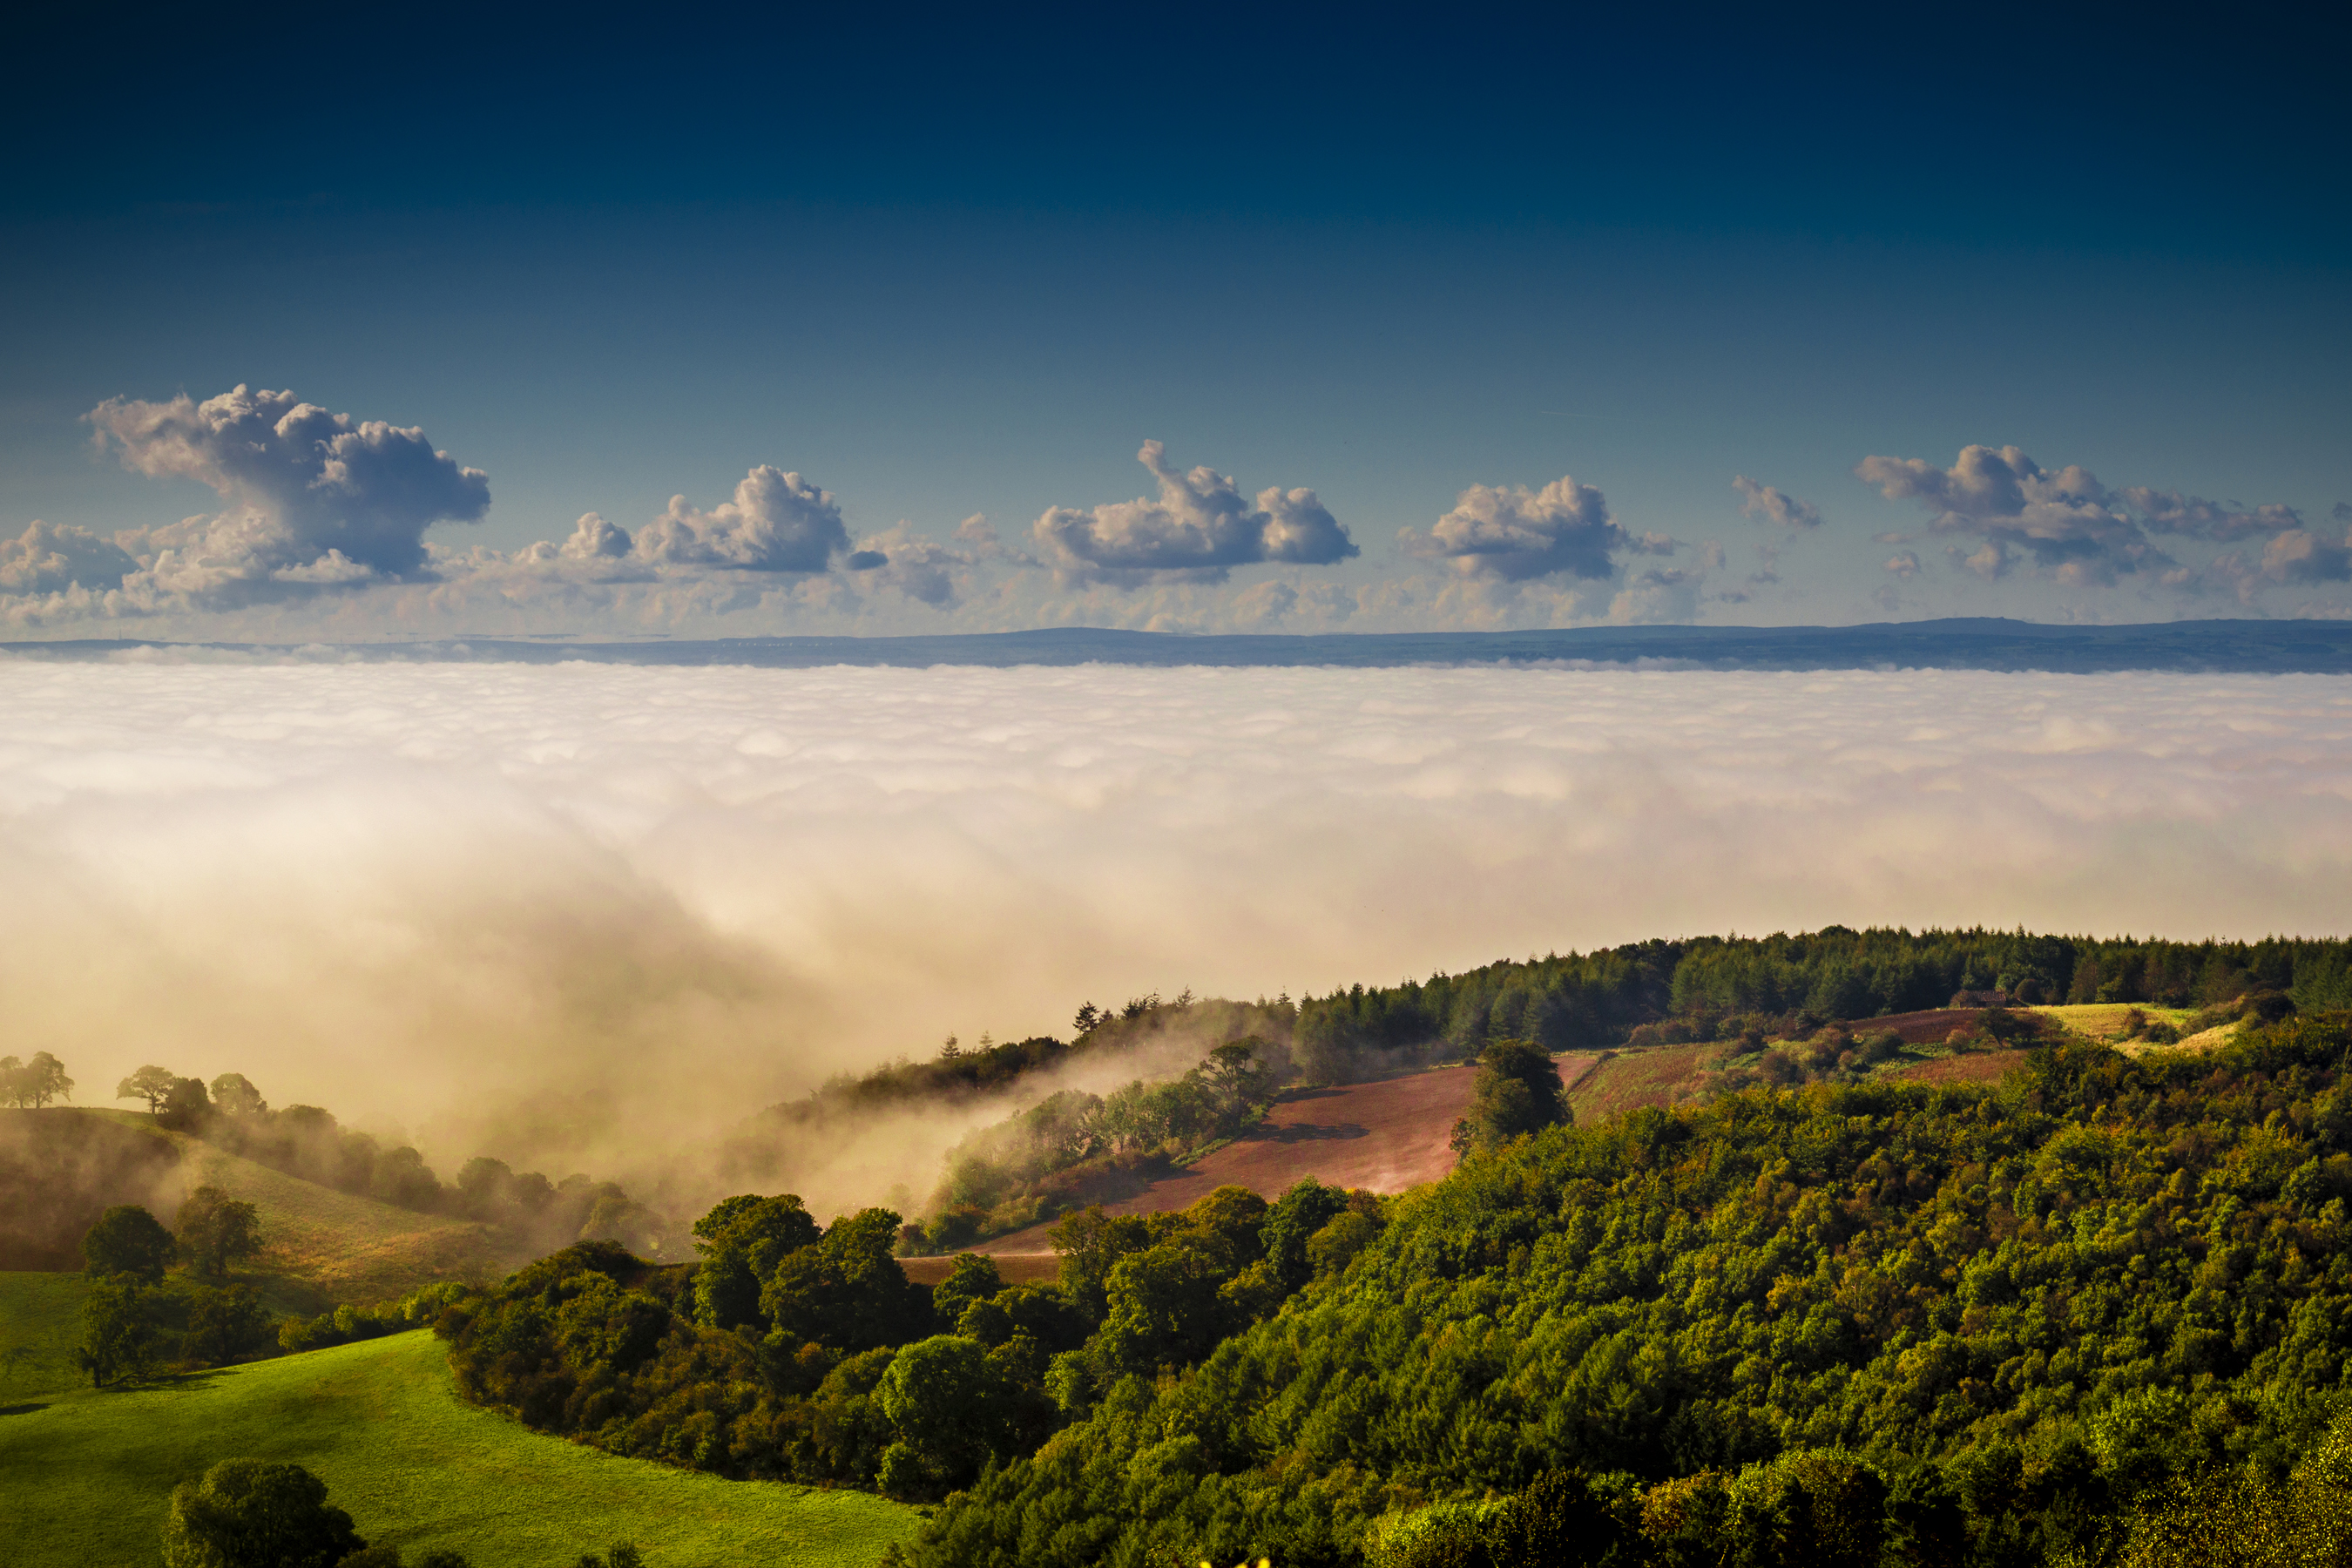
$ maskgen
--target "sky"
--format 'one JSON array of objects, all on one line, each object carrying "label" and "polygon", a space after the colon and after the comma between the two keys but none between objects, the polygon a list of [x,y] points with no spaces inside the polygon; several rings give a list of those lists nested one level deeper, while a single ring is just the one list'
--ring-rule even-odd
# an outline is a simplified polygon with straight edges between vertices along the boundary
[{"label": "sky", "polygon": [[2142,10],[1701,12],[1141,11],[546,10],[497,17],[431,5],[328,16],[49,7],[17,34],[0,132],[0,638],[139,637],[304,642],[481,635],[643,637],[985,630],[1069,623],[1184,630],[1382,630],[1657,621],[1824,625],[1960,614],[2105,621],[2352,611],[2352,220],[2343,29],[2311,6],[2174,21]]}]

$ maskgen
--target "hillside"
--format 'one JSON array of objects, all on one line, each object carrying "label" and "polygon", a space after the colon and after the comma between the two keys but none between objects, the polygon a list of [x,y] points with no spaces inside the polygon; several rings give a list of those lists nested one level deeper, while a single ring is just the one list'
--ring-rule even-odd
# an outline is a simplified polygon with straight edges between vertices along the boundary
[{"label": "hillside", "polygon": [[[1278,1100],[1264,1119],[1219,1149],[1101,1207],[1110,1214],[1155,1213],[1185,1208],[1221,1185],[1241,1185],[1272,1200],[1309,1176],[1327,1184],[1393,1194],[1439,1179],[1454,1167],[1450,1131],[1468,1101],[1475,1068],[1457,1065],[1348,1085],[1288,1091]],[[1050,1247],[1048,1223],[992,1239],[975,1250],[1011,1258],[1043,1253]],[[1574,1056],[1560,1062],[1564,1079],[1579,1077],[1592,1058]]]},{"label": "hillside", "polygon": [[0,1110],[0,1147],[21,1152],[19,1163],[0,1167],[0,1207],[29,1207],[37,1191],[51,1217],[39,1247],[28,1246],[1,1262],[70,1268],[79,1265],[79,1235],[103,1208],[117,1204],[142,1204],[169,1225],[180,1201],[195,1185],[215,1185],[259,1209],[265,1248],[248,1268],[284,1305],[313,1311],[335,1302],[389,1299],[428,1280],[495,1277],[527,1260],[494,1229],[476,1222],[425,1215],[331,1189],[241,1158],[195,1138],[155,1127],[140,1112],[54,1107],[38,1111]]},{"label": "hillside", "polygon": [[169,1489],[225,1457],[296,1460],[319,1474],[369,1542],[389,1541],[409,1554],[443,1545],[464,1552],[478,1568],[547,1568],[621,1539],[634,1540],[657,1568],[778,1563],[795,1568],[866,1568],[916,1526],[914,1511],[864,1493],[728,1481],[580,1447],[458,1402],[451,1391],[444,1346],[427,1333],[415,1332],[160,1384],[127,1394],[79,1391],[11,1408],[0,1421],[1,1531],[12,1563],[34,1568],[152,1563]]}]

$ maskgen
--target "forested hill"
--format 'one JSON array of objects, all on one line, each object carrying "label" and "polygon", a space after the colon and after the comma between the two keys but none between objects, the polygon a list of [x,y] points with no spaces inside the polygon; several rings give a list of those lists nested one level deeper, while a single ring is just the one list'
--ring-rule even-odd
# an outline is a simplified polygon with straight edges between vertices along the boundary
[{"label": "forested hill", "polygon": [[1339,1080],[1385,1064],[1462,1058],[1491,1037],[1528,1037],[1555,1051],[1622,1046],[1643,1025],[1659,1039],[1713,1039],[1738,1033],[1742,1015],[1771,1032],[1944,1006],[1965,992],[1978,1003],[2153,1002],[2178,1007],[2223,1004],[2253,992],[2282,992],[2305,1012],[2352,1006],[2352,942],[2278,938],[2252,943],[2052,936],[1985,930],[1910,931],[1831,927],[1804,934],[1657,940],[1601,951],[1499,963],[1466,973],[1301,1000],[1293,1041],[1297,1068],[1309,1078]]},{"label": "forested hill", "polygon": [[[2231,1564],[2352,1562],[2352,1100],[2342,1076],[2352,1037],[2340,1015],[2256,1030],[2212,1053],[2159,1052],[2134,1059],[2081,1040],[2046,1047],[1999,1089],[1886,1082],[1734,1094],[1707,1104],[1555,1129],[1470,1156],[1451,1177],[1318,1237],[1314,1282],[1212,1350],[1108,1354],[1109,1327],[1052,1381],[1070,1426],[949,1500],[911,1555],[918,1568],[1233,1561],[1266,1554],[1292,1568],[1514,1568],[1538,1563],[1662,1568]],[[1112,1271],[1115,1328],[1120,1292],[1182,1278],[1171,1243]]]}]

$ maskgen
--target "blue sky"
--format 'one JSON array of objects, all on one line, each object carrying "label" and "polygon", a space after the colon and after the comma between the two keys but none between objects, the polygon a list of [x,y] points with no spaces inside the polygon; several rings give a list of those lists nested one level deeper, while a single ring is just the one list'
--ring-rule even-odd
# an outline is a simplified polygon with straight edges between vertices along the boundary
[{"label": "blue sky", "polygon": [[2343,37],[2284,9],[2179,27],[2145,13],[1560,14],[1537,26],[1505,11],[934,15],[550,11],[505,20],[415,9],[326,19],[119,13],[37,22],[2,114],[13,150],[0,190],[0,637],[347,637],[509,632],[700,635],[972,629],[1070,621],[1196,629],[1323,630],[1656,619],[1833,623],[1952,613],[2123,620],[2352,609],[2352,394]]}]

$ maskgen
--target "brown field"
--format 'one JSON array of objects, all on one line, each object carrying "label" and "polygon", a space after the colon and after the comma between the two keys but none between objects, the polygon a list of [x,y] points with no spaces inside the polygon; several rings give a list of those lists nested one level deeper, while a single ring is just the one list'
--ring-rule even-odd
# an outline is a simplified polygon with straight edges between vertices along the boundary
[{"label": "brown field", "polygon": [[[1059,1257],[1049,1250],[1008,1254],[990,1253],[1006,1284],[1041,1283],[1058,1279]],[[901,1267],[909,1281],[933,1287],[946,1279],[955,1262],[952,1255],[900,1258]],[[989,1244],[982,1244],[976,1250],[989,1252]]]},{"label": "brown field", "polygon": [[1983,1010],[1944,1008],[1849,1021],[1849,1026],[1858,1034],[1872,1034],[1892,1029],[1907,1044],[1941,1044],[1954,1029],[1973,1027]]},{"label": "brown field", "polygon": [[1997,1082],[2010,1070],[2024,1065],[2032,1054],[2024,1049],[1967,1053],[1927,1060],[1905,1067],[1885,1068],[1885,1076],[1900,1078],[1906,1081],[1937,1084]]},{"label": "brown field", "polygon": [[1573,1079],[1568,1099],[1577,1124],[1587,1125],[1644,1106],[1663,1107],[1672,1103],[1676,1091],[1722,1056],[1728,1047],[1721,1042],[1644,1047],[1619,1052]]},{"label": "brown field", "polygon": [[[1450,1130],[1466,1105],[1475,1068],[1459,1065],[1340,1087],[1291,1091],[1280,1099],[1263,1121],[1222,1149],[1102,1206],[1111,1214],[1153,1213],[1185,1207],[1221,1185],[1239,1184],[1272,1200],[1308,1175],[1332,1185],[1393,1193],[1442,1178],[1454,1168]],[[1046,1223],[980,1244],[973,1249],[996,1256],[1042,1255],[1051,1262]],[[1574,1054],[1559,1059],[1563,1080],[1572,1084],[1586,1074],[1594,1058]]]}]

